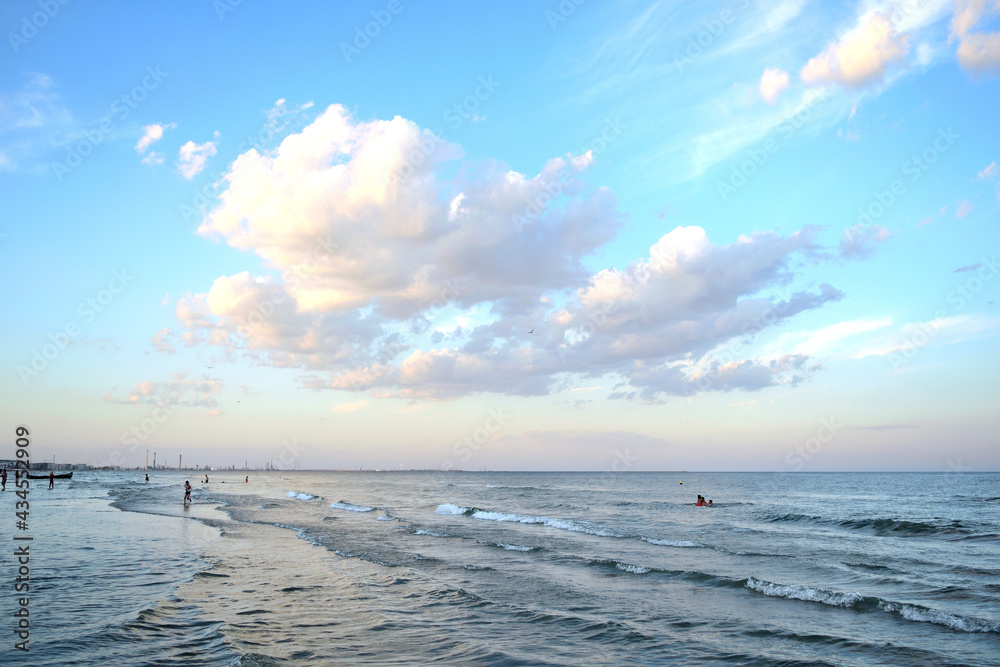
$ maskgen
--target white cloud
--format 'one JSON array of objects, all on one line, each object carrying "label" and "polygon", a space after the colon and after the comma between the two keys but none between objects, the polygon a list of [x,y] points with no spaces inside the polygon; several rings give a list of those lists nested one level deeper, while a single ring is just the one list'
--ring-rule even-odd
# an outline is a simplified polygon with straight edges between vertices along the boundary
[{"label": "white cloud", "polygon": [[[191,180],[204,169],[207,159],[212,156],[216,155],[217,149],[216,144],[212,141],[206,142],[202,144],[196,144],[192,141],[189,141],[180,147],[177,165],[178,171],[184,178]],[[218,139],[219,133],[215,131],[215,139]]]},{"label": "white cloud", "polygon": [[955,219],[963,219],[976,208],[972,203],[967,200],[962,200],[958,202],[957,209],[955,215]]},{"label": "white cloud", "polygon": [[960,315],[952,315],[924,321],[904,323],[878,333],[849,351],[849,357],[858,359],[870,356],[886,356],[900,353],[907,359],[911,359],[922,349],[932,345],[953,344],[996,334],[999,323],[994,319],[980,316]]},{"label": "white cloud", "polygon": [[144,154],[151,146],[162,138],[165,130],[176,128],[176,124],[171,123],[169,124],[152,124],[144,127],[144,133],[135,146],[135,150],[140,154]]},{"label": "white cloud", "polygon": [[764,70],[759,86],[759,88],[762,98],[769,104],[775,104],[778,98],[787,87],[789,82],[789,74],[780,68],[768,68]]},{"label": "white cloud", "polygon": [[[460,157],[461,151],[405,119],[353,123],[343,106],[331,106],[303,131],[286,138],[272,156],[250,150],[234,162],[218,207],[208,213],[198,231],[205,236],[220,237],[236,248],[249,249],[286,274],[289,291],[303,311],[343,312],[371,305],[381,314],[404,319],[453,299],[465,306],[496,300],[518,307],[536,301],[545,290],[573,287],[586,276],[581,257],[613,237],[621,223],[613,195],[607,189],[587,189],[576,177],[591,163],[589,157],[551,159],[539,175],[530,178],[498,165],[486,165],[477,179],[452,187],[435,179],[436,165]],[[301,280],[291,280],[296,267],[312,261],[317,254],[323,258]],[[552,198],[566,201],[557,206]]]},{"label": "white cloud", "polygon": [[1000,175],[1000,168],[998,168],[997,162],[993,161],[977,174],[977,180],[982,181],[987,181],[996,178]]},{"label": "white cloud", "polygon": [[873,14],[857,28],[839,41],[831,43],[823,52],[808,61],[800,74],[803,81],[810,85],[836,83],[846,88],[857,88],[881,81],[890,63],[902,61],[909,50],[908,36],[898,34],[895,27],[885,15]]},{"label": "white cloud", "polygon": [[0,91],[0,171],[37,171],[42,168],[43,156],[52,153],[73,141],[84,138],[76,120],[63,103],[56,83],[52,77],[39,73],[27,73],[20,89],[12,92]]},{"label": "white cloud", "polygon": [[926,217],[919,221],[916,225],[917,227],[921,227],[931,223],[932,222],[945,214],[947,210],[947,206],[942,206],[936,214]]},{"label": "white cloud", "polygon": [[958,0],[952,22],[952,38],[959,41],[957,56],[962,67],[976,74],[989,73],[1000,73],[1000,32],[974,32],[975,28],[981,23],[984,17],[993,14],[1000,13],[1000,0]]},{"label": "white cloud", "polygon": [[171,380],[163,382],[141,382],[130,393],[126,399],[115,399],[109,394],[104,397],[106,402],[134,405],[149,405],[203,407],[217,408],[216,396],[222,391],[222,384],[218,381],[204,379],[200,380],[186,379],[186,373],[172,375]]},{"label": "white cloud", "polygon": [[952,12],[953,0],[866,0],[859,12],[862,22],[874,15],[885,16],[900,34],[915,32],[931,25],[946,17]]},{"label": "white cloud", "polygon": [[841,322],[813,331],[801,331],[782,334],[777,340],[768,347],[768,351],[773,354],[780,350],[792,350],[793,353],[807,355],[811,357],[825,357],[856,358],[859,347],[869,338],[863,335],[885,330],[893,325],[894,321],[890,316],[880,318],[866,318]]},{"label": "white cloud", "polygon": [[841,237],[839,252],[842,259],[865,259],[873,253],[877,244],[891,237],[891,233],[886,228],[876,225],[867,226],[863,223],[859,223],[844,232]]},{"label": "white cloud", "polygon": [[[271,154],[248,150],[233,162],[215,206],[206,212],[199,233],[256,253],[279,278],[254,277],[248,272],[219,277],[207,292],[184,295],[177,304],[181,343],[222,347],[228,355],[245,355],[255,363],[305,369],[304,386],[371,391],[373,396],[447,398],[481,392],[536,395],[562,390],[567,375],[618,380],[613,396],[660,400],[658,396],[709,390],[756,389],[807,378],[817,367],[803,355],[776,354],[762,359],[721,358],[710,350],[842,297],[839,291],[825,284],[817,291],[791,291],[792,261],[818,258],[813,228],[784,236],[762,231],[718,247],[700,227],[678,227],[651,246],[648,258],[593,274],[584,267],[584,258],[613,238],[622,221],[612,192],[587,185],[579,176],[594,161],[591,154],[551,159],[536,176],[523,175],[495,161],[448,166],[462,157],[461,151],[405,119],[354,121],[342,106],[331,106],[300,132],[289,135]],[[784,293],[780,299],[763,296],[777,287]]]},{"label": "white cloud", "polygon": [[172,354],[176,352],[176,346],[169,340],[172,334],[171,330],[166,326],[154,335],[151,342],[156,350]]},{"label": "white cloud", "polygon": [[165,160],[165,156],[163,153],[152,151],[146,155],[142,158],[141,163],[152,166],[163,164]]},{"label": "white cloud", "polygon": [[973,316],[943,314],[936,319],[913,322],[897,322],[893,317],[866,318],[842,322],[813,331],[788,332],[782,335],[765,349],[764,354],[773,354],[775,350],[792,350],[793,354],[807,355],[811,358],[836,360],[855,359],[904,353],[907,359],[912,358],[924,347],[942,344],[951,344],[995,334],[1000,325],[995,319]]}]

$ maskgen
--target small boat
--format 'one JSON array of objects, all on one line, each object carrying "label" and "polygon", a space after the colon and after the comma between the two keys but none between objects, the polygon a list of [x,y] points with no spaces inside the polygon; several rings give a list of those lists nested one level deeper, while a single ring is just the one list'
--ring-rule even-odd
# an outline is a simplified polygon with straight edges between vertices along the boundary
[{"label": "small boat", "polygon": [[[51,479],[71,479],[73,474],[72,471],[68,473],[64,473],[56,474],[52,475]],[[50,474],[42,474],[28,473],[28,479],[50,479]]]}]

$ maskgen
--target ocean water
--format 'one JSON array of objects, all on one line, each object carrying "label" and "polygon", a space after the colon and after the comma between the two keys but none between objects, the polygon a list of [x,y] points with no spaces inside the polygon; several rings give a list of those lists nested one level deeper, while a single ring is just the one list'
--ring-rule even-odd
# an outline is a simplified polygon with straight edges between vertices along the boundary
[{"label": "ocean water", "polygon": [[[336,665],[341,664],[576,665],[1000,665],[1000,474],[876,474],[288,472],[230,473],[189,474],[156,472],[147,485],[139,473],[78,473],[49,492],[42,481],[31,490],[31,652],[14,651],[13,548],[4,548],[0,563],[8,593],[0,597],[2,665]],[[3,535],[14,534],[14,499],[10,484],[0,500],[7,516]],[[181,506],[185,478],[195,486],[193,506]],[[698,493],[716,501],[710,509],[692,505]]]}]

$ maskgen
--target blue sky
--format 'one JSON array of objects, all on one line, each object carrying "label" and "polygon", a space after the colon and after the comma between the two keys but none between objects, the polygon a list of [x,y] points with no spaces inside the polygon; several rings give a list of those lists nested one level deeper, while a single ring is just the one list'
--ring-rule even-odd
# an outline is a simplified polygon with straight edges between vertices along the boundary
[{"label": "blue sky", "polygon": [[1000,10],[992,3],[963,1],[755,2],[347,3],[85,3],[7,2],[0,11],[0,176],[4,330],[2,391],[4,423],[32,427],[36,458],[136,466],[149,450],[168,462],[324,467],[556,470],[997,470],[998,275]]}]

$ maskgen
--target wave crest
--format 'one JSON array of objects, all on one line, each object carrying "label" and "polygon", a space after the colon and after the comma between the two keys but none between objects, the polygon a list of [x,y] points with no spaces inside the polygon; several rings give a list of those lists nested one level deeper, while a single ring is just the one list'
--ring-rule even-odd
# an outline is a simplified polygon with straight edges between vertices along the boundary
[{"label": "wave crest", "polygon": [[333,502],[329,507],[331,508],[357,512],[369,512],[374,510],[375,508],[366,506],[356,505],[343,501]]},{"label": "wave crest", "polygon": [[746,582],[746,587],[768,596],[813,602],[860,611],[880,611],[893,614],[908,621],[930,623],[947,627],[958,631],[980,633],[1000,633],[1000,623],[975,617],[961,616],[939,610],[918,605],[899,603],[872,596],[866,596],[859,593],[842,593],[801,585],[784,585],[749,577]]}]

